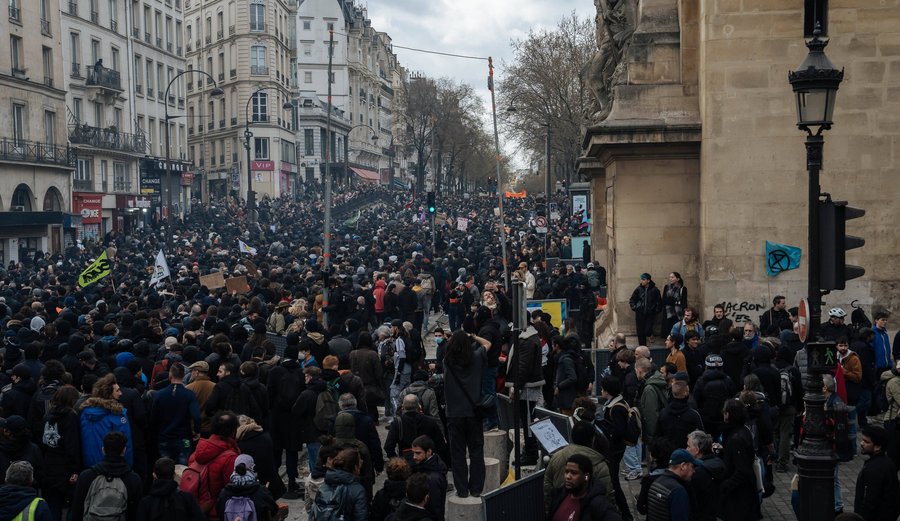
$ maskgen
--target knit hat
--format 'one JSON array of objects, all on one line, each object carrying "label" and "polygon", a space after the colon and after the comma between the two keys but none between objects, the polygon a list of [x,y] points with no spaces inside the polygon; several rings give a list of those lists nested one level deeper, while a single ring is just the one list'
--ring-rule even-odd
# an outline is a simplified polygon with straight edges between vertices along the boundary
[{"label": "knit hat", "polygon": [[[235,470],[230,477],[230,483],[239,486],[248,486],[258,483],[257,477],[254,471],[255,465],[252,456],[245,454],[240,454],[235,461]],[[241,474],[236,470],[241,463],[246,467],[245,473]]]}]

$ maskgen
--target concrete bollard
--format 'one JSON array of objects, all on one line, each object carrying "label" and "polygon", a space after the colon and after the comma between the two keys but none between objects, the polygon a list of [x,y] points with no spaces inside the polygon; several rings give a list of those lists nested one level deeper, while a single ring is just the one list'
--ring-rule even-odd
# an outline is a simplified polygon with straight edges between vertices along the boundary
[{"label": "concrete bollard", "polygon": [[[500,462],[496,458],[486,457],[484,458],[485,470],[485,483],[482,493],[485,494],[499,488],[499,487],[506,475],[505,469],[501,469]],[[467,458],[467,463],[470,464],[470,462]]]},{"label": "concrete bollard", "polygon": [[445,513],[445,517],[446,521],[483,521],[483,509],[481,499],[473,497],[459,498],[452,492],[448,494]]},{"label": "concrete bollard", "polygon": [[496,458],[500,463],[501,469],[508,468],[510,460],[509,440],[509,436],[506,431],[498,430],[493,430],[484,433],[484,456],[487,458]]}]

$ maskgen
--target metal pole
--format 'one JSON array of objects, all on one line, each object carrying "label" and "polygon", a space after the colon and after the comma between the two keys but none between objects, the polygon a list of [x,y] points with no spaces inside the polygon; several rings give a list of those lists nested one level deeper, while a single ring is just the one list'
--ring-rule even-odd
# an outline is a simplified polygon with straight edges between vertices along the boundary
[{"label": "metal pole", "polygon": [[431,155],[432,191],[435,195],[435,211],[431,215],[431,233],[432,259],[435,259],[435,223],[437,190],[438,186],[437,161],[434,145],[437,118],[433,114],[432,118],[431,141]]},{"label": "metal pole", "polygon": [[499,210],[499,217],[504,283],[505,288],[509,293],[510,287],[507,253],[507,238],[504,219],[503,202],[504,195],[502,190],[499,139],[497,120],[494,83],[493,78],[493,66],[492,57],[488,57],[489,73],[488,85],[491,92],[492,115],[494,135],[496,159],[496,176]]},{"label": "metal pole", "polygon": [[551,129],[549,119],[546,125],[547,127],[545,149],[545,159],[546,163],[545,180],[546,217],[548,226],[548,231],[544,235],[544,255],[545,263],[548,256],[549,234],[549,228],[551,220],[550,213],[550,207],[551,185],[550,176],[551,154]]},{"label": "metal pole", "polygon": [[[166,220],[166,239],[168,242],[172,229],[172,219],[171,179],[169,122],[169,116],[166,109],[165,119],[164,123],[166,128],[165,135],[165,145],[166,151],[165,155],[166,167],[166,181],[165,185],[166,199],[166,205],[168,209]],[[160,198],[160,222],[162,222],[163,210],[162,195]],[[167,99],[167,93],[165,99]]]},{"label": "metal pole", "polygon": [[330,162],[330,150],[332,115],[332,87],[331,78],[333,58],[333,41],[334,31],[329,29],[327,91],[326,142],[321,145],[325,147],[325,183],[323,255],[324,263],[324,274],[325,282],[323,290],[323,326],[328,327],[328,314],[326,310],[329,305],[329,289],[330,279],[331,249],[332,192]]}]

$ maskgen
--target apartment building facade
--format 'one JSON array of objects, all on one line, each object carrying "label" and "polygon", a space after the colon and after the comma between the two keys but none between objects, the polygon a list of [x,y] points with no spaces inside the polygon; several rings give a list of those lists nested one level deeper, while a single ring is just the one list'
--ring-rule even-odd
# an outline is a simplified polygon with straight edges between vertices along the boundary
[{"label": "apartment building facade", "polygon": [[0,177],[0,263],[6,264],[33,256],[37,251],[57,253],[73,242],[78,219],[72,216],[72,171],[75,165],[73,152],[67,147],[65,121],[65,93],[62,89],[63,65],[60,59],[60,15],[54,0],[9,0],[7,13],[0,17],[0,34],[4,35],[8,49],[0,55]]},{"label": "apartment building facade", "polygon": [[[249,187],[260,197],[277,197],[294,195],[300,186],[291,103],[291,79],[295,74],[293,55],[296,47],[295,33],[296,0],[250,0],[239,4],[234,0],[192,0],[185,3],[185,45],[188,71],[187,82],[188,159],[198,167],[194,188],[202,193],[203,198],[236,194],[246,201]],[[216,87],[225,91],[223,96],[210,96]]]},{"label": "apartment building facade", "polygon": [[[89,208],[92,218],[82,221],[78,234],[80,238],[98,237],[110,232],[131,233],[150,222],[158,220],[162,210],[159,203],[159,181],[149,184],[142,177],[141,167],[146,157],[165,157],[166,115],[174,116],[185,107],[184,82],[169,83],[184,69],[182,38],[182,0],[60,0],[62,32],[62,54],[67,107],[68,137],[77,155],[72,197],[74,208]],[[173,158],[183,158],[186,150],[186,133],[184,121],[169,118],[170,151]],[[181,211],[184,207],[176,204],[175,211]]]}]

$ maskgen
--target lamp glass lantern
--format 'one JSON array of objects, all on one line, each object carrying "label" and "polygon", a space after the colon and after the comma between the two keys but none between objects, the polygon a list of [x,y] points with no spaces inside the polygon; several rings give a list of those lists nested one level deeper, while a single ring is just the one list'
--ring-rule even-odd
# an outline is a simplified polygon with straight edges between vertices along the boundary
[{"label": "lamp glass lantern", "polygon": [[821,38],[818,29],[807,43],[809,51],[805,59],[798,69],[789,73],[789,79],[796,97],[797,115],[797,126],[817,135],[831,127],[837,91],[844,75],[843,69],[838,70],[823,52],[829,41]]}]

